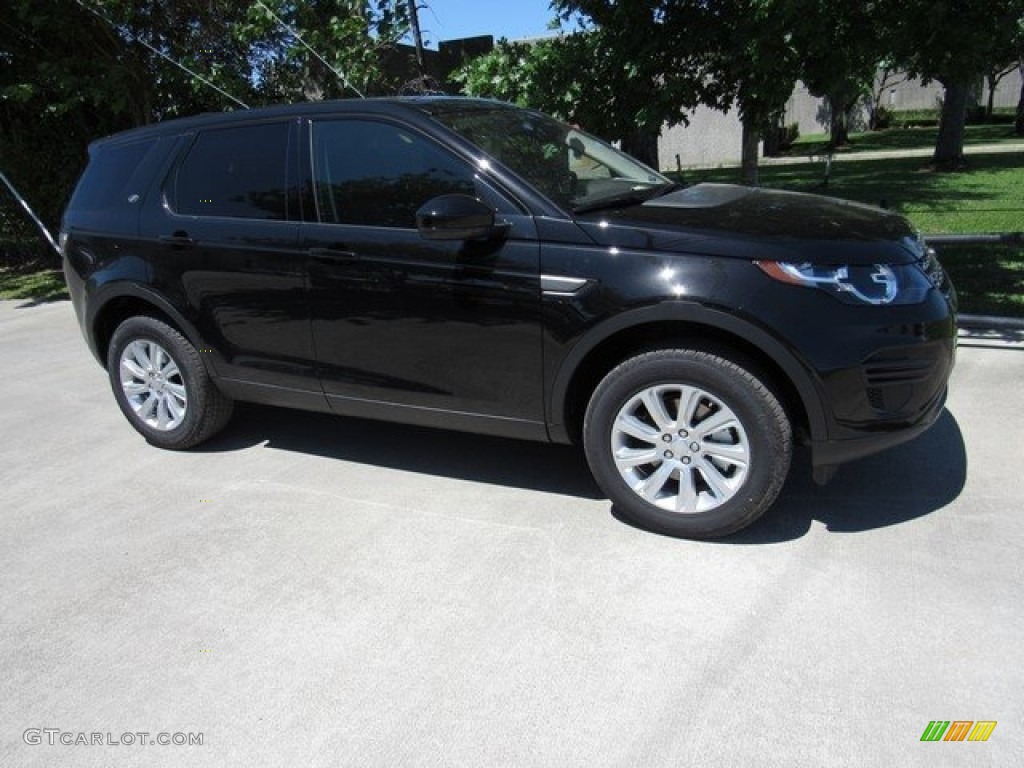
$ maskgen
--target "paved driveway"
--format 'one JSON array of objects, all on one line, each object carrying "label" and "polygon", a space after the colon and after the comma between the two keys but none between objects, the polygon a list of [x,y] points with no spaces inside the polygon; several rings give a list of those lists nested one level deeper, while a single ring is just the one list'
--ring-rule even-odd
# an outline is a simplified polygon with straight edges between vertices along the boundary
[{"label": "paved driveway", "polygon": [[[69,305],[0,302],[0,725],[0,765],[9,766],[844,766],[1008,766],[1024,764],[1022,544],[1024,531],[1024,340],[983,333],[963,339],[948,410],[934,428],[913,443],[844,468],[832,485],[820,490],[807,480],[805,457],[768,518],[726,543],[692,543],[647,534],[614,519],[573,450],[246,406],[226,432],[203,450],[174,454],[148,447],[124,421],[80,336]],[[922,743],[919,738],[931,720],[998,721],[987,743]]]}]

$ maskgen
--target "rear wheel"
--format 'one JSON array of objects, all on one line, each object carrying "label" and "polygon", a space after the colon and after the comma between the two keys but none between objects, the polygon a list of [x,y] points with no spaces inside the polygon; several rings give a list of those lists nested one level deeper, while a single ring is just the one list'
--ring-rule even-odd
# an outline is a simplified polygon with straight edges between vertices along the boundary
[{"label": "rear wheel", "polygon": [[233,403],[215,387],[192,344],[174,328],[154,317],[140,316],[127,319],[114,332],[108,351],[107,368],[114,396],[127,419],[151,444],[170,449],[185,449],[201,443],[223,428],[232,413]]},{"label": "rear wheel", "polygon": [[727,535],[752,523],[774,502],[788,473],[792,450],[791,426],[779,401],[763,382],[749,371],[726,358],[700,351],[676,349],[651,352],[626,360],[607,375],[594,392],[585,416],[584,441],[588,461],[597,481],[623,517],[645,528],[685,538],[710,538]]}]

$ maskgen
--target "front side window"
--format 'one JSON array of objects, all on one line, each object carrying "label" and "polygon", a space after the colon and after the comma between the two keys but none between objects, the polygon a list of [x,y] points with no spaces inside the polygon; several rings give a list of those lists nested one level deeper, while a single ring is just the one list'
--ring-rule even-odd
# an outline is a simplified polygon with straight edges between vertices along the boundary
[{"label": "front side window", "polygon": [[178,214],[257,219],[287,219],[286,175],[289,125],[284,122],[232,127],[201,132],[194,142],[177,173],[174,187],[173,206]]},{"label": "front side window", "polygon": [[315,122],[312,127],[314,171],[317,205],[321,222],[327,223],[415,229],[415,213],[427,201],[442,194],[464,194],[476,197],[486,197],[471,166],[420,134],[389,123],[354,119]]},{"label": "front side window", "polygon": [[437,120],[475,144],[484,152],[509,168],[550,199],[568,210],[583,211],[625,197],[641,199],[658,193],[673,185],[669,180],[594,136],[535,111],[498,103],[482,103],[471,100],[442,100],[423,104],[421,108]]}]

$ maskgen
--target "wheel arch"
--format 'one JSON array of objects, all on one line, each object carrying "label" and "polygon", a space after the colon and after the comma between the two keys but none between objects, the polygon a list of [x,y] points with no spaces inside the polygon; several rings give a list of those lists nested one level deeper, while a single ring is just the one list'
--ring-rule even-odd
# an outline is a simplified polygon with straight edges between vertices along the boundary
[{"label": "wheel arch", "polygon": [[561,366],[553,384],[549,418],[552,439],[559,442],[578,442],[582,429],[583,416],[594,388],[606,374],[625,359],[639,353],[674,346],[680,346],[718,354],[746,367],[765,381],[780,400],[798,432],[804,431],[811,439],[822,439],[826,433],[826,422],[817,388],[807,368],[796,355],[766,330],[741,317],[699,305],[674,303],[658,305],[624,313],[592,329],[573,349]]},{"label": "wheel arch", "polygon": [[[102,366],[106,367],[107,354],[112,336],[119,325],[130,317],[144,315],[161,319],[180,333],[195,347],[200,348],[205,346],[195,327],[184,318],[180,312],[160,296],[134,284],[126,284],[112,288],[101,296],[89,324],[90,346]],[[209,357],[205,355],[201,357],[205,364]]]}]

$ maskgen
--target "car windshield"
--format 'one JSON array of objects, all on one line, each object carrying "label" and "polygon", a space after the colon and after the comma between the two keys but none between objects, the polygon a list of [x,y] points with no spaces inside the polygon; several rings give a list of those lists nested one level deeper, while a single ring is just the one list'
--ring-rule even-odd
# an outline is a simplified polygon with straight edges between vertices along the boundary
[{"label": "car windshield", "polygon": [[499,103],[472,101],[460,102],[445,101],[423,104],[424,109],[436,119],[476,145],[486,154],[509,168],[563,208],[578,212],[644,200],[674,185],[671,181],[599,139],[542,113]]}]

